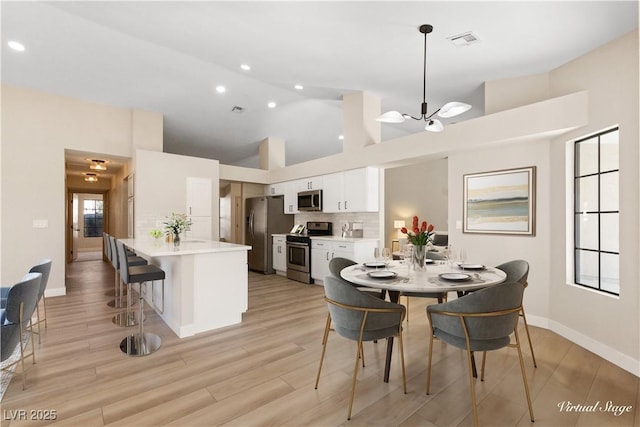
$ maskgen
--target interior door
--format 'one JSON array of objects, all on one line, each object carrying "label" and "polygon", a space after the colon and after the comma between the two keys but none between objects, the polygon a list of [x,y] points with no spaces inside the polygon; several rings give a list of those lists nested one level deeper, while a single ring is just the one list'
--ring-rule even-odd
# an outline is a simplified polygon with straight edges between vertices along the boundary
[{"label": "interior door", "polygon": [[71,226],[72,232],[72,240],[71,257],[72,261],[77,260],[78,255],[78,251],[79,225],[80,206],[79,205],[79,197],[77,193],[73,193],[72,200],[72,222]]}]

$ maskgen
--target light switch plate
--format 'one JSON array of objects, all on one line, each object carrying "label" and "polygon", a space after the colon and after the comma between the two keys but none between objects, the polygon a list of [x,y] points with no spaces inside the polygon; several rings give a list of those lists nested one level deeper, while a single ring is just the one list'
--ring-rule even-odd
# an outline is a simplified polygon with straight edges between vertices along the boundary
[{"label": "light switch plate", "polygon": [[36,220],[33,220],[32,225],[33,223],[33,228],[48,228],[48,220],[44,219],[40,219]]},{"label": "light switch plate", "polygon": [[455,227],[458,230],[462,229],[462,221],[460,220],[456,220]]}]

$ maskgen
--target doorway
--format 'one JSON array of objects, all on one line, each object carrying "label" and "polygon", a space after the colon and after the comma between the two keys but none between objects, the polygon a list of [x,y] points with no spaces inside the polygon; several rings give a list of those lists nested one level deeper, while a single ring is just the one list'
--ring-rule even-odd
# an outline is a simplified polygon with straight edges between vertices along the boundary
[{"label": "doorway", "polygon": [[103,260],[103,239],[102,234],[107,223],[108,205],[108,193],[103,191],[98,192],[76,191],[69,191],[68,196],[67,227],[67,262]]}]

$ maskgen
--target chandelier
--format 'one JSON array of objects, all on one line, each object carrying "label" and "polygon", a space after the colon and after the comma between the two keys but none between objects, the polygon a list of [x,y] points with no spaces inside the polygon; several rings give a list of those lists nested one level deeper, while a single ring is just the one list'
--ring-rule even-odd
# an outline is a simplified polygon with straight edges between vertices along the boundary
[{"label": "chandelier", "polygon": [[410,118],[416,120],[422,120],[426,122],[425,130],[435,132],[443,131],[444,127],[441,121],[433,117],[450,118],[461,114],[472,108],[471,105],[459,102],[450,102],[428,115],[426,96],[426,72],[427,68],[426,59],[427,34],[431,33],[433,29],[432,25],[424,24],[419,27],[420,33],[424,34],[424,50],[423,63],[424,67],[423,78],[423,100],[421,106],[421,114],[419,118],[405,113],[401,113],[397,111],[388,111],[377,118],[376,121],[384,123],[401,123]]}]

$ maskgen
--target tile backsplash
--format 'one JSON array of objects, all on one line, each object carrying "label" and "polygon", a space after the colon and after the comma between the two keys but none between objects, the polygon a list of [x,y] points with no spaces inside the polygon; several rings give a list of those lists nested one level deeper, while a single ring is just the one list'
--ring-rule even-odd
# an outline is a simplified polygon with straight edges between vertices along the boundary
[{"label": "tile backsplash", "polygon": [[297,224],[304,224],[315,221],[325,221],[332,222],[333,226],[333,236],[341,236],[342,229],[342,225],[348,222],[358,221],[363,223],[363,238],[379,238],[379,213],[375,212],[354,213],[332,213],[310,212],[296,214],[294,222]]}]

